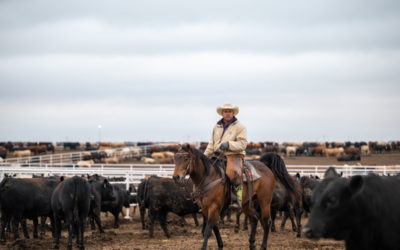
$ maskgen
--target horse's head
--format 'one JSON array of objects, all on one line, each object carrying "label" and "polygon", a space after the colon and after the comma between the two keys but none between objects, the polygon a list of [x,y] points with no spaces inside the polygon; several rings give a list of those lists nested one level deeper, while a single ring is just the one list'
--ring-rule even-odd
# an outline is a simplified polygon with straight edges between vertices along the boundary
[{"label": "horse's head", "polygon": [[174,154],[175,168],[173,173],[173,177],[174,181],[177,181],[182,182],[185,178],[186,175],[190,175],[191,171],[192,173],[194,161],[193,160],[195,156],[193,150],[189,144],[184,144],[178,152]]}]

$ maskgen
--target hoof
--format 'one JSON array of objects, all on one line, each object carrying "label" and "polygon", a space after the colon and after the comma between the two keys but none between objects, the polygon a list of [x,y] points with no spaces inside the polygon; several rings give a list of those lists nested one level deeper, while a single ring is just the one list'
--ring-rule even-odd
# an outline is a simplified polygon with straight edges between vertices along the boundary
[{"label": "hoof", "polygon": [[59,245],[55,245],[54,248],[55,249],[59,249]]}]

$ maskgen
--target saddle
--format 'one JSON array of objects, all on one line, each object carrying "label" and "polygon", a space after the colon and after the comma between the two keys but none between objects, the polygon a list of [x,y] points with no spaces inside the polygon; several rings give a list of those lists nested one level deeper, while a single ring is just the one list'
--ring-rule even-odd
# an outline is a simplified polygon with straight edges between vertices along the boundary
[{"label": "saddle", "polygon": [[251,162],[247,161],[244,161],[243,176],[243,182],[253,182],[261,178],[261,176]]}]

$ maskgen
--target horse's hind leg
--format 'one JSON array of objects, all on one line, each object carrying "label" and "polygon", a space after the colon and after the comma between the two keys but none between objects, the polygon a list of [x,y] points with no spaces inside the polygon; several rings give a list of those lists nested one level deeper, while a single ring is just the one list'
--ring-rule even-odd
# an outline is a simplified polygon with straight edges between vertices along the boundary
[{"label": "horse's hind leg", "polygon": [[[295,233],[297,229],[295,222],[294,223],[294,218],[296,215],[295,211],[294,210],[293,206],[289,206],[287,211],[285,211],[285,218],[289,217],[292,225],[292,229]],[[284,227],[284,225],[282,225],[282,230]]]},{"label": "horse's hind leg", "polygon": [[268,218],[263,218],[262,220],[263,230],[264,228],[264,233],[262,243],[260,249],[261,250],[265,250],[267,247],[267,242],[269,234],[269,230],[271,225],[271,220]]},{"label": "horse's hind leg", "polygon": [[303,212],[301,208],[298,206],[296,206],[295,209],[295,213],[297,225],[297,235],[295,236],[300,237],[301,237],[301,232],[302,228],[301,221],[301,217]]},{"label": "horse's hind leg", "polygon": [[289,216],[289,214],[287,210],[284,210],[281,224],[281,230],[284,230],[286,223],[287,219]]},{"label": "horse's hind leg", "polygon": [[249,237],[249,246],[250,250],[254,250],[255,248],[255,237],[256,231],[258,220],[258,219],[252,216],[249,216],[251,227],[251,231]]},{"label": "horse's hind leg", "polygon": [[260,201],[261,213],[261,220],[260,220],[264,230],[264,233],[262,243],[260,249],[262,250],[266,249],[267,245],[268,235],[269,237],[269,231],[271,226],[270,213],[270,203],[264,202],[265,201]]}]

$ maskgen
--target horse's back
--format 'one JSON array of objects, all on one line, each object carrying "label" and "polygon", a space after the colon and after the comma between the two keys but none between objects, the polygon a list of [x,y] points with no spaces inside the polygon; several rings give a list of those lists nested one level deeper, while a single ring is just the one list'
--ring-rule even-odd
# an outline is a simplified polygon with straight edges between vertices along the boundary
[{"label": "horse's back", "polygon": [[273,173],[269,167],[262,162],[254,160],[255,161],[247,161],[251,164],[252,164],[257,171],[260,175],[261,177],[260,179],[263,184],[261,185],[264,186],[266,185],[272,188],[274,187],[275,183],[275,178]]},{"label": "horse's back", "polygon": [[256,169],[260,174],[269,176],[274,177],[273,173],[269,167],[262,162],[260,161],[254,160],[250,160],[252,161],[246,161],[255,167]]}]

